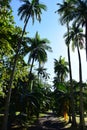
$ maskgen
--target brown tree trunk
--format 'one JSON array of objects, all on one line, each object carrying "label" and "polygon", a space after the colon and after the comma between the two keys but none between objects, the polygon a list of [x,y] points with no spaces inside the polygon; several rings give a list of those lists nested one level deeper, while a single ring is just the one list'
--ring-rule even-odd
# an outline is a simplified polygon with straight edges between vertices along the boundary
[{"label": "brown tree trunk", "polygon": [[86,62],[87,60],[87,21],[86,19],[86,23],[85,34],[85,41],[86,53]]},{"label": "brown tree trunk", "polygon": [[83,101],[83,92],[82,79],[82,72],[81,59],[79,48],[78,44],[77,47],[78,54],[79,64],[79,78],[80,92],[80,130],[84,130],[85,128],[84,114],[84,110]]},{"label": "brown tree trunk", "polygon": [[[70,85],[70,90],[71,102],[71,106],[72,120],[72,126],[76,126],[76,122],[75,113],[75,109],[74,98],[73,89],[72,76],[71,63],[70,57],[70,53],[69,42],[67,46],[68,55],[69,69],[70,83],[71,87]],[[67,25],[68,35],[69,35],[69,25],[67,21]],[[70,36],[68,36],[68,37],[69,37]]]},{"label": "brown tree trunk", "polygon": [[[3,122],[2,126],[2,130],[7,130],[8,119],[9,113],[10,100],[11,98],[12,87],[14,76],[16,65],[18,57],[18,53],[19,51],[17,51],[14,61],[13,69],[12,72],[10,76],[10,80],[8,86],[8,91],[5,105],[5,109]],[[19,50],[20,46],[20,43],[18,46],[18,50]]]},{"label": "brown tree trunk", "polygon": [[74,100],[73,87],[72,79],[72,75],[71,66],[70,55],[69,44],[68,46],[68,56],[69,68],[70,82],[70,90],[71,102],[71,106],[72,120],[72,126],[76,126],[76,122],[75,113],[75,109],[74,105],[75,107]]}]

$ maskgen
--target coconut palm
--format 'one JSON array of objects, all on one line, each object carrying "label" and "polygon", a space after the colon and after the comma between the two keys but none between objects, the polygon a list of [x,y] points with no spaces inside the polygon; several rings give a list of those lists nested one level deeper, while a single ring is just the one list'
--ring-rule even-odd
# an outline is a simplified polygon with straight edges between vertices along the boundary
[{"label": "coconut palm", "polygon": [[29,77],[29,89],[32,90],[32,71],[35,61],[36,63],[36,61],[40,64],[38,65],[40,69],[42,63],[43,65],[47,60],[47,51],[50,51],[51,53],[52,50],[50,46],[46,44],[49,44],[49,40],[45,38],[41,39],[39,34],[38,33],[37,31],[34,38],[28,38],[28,42],[26,43],[28,43],[27,50],[26,51],[28,55],[29,53],[28,64],[29,66],[30,64]]},{"label": "coconut palm", "polygon": [[65,60],[65,58],[62,58],[60,55],[59,60],[59,62],[57,59],[53,59],[55,60],[54,63],[54,71],[56,74],[58,78],[58,82],[64,82],[65,78],[67,77],[68,71],[68,64]]},{"label": "coconut palm", "polygon": [[28,64],[32,63],[31,64],[31,68],[30,69],[29,76],[32,72],[32,70],[34,63],[34,61],[38,61],[39,63],[39,68],[41,64],[46,62],[47,60],[47,51],[50,51],[51,53],[52,50],[50,46],[46,44],[50,43],[49,42],[49,40],[45,38],[43,39],[41,39],[39,33],[38,35],[38,31],[37,33],[36,31],[35,38],[29,38],[28,43],[29,41],[28,47],[28,51],[29,55]]},{"label": "coconut palm", "polygon": [[75,9],[75,11],[73,13],[74,24],[75,24],[80,27],[81,24],[83,28],[84,25],[85,29],[85,39],[86,53],[86,61],[87,59],[87,0],[79,0],[74,3]]},{"label": "coconut palm", "polygon": [[[59,4],[58,2],[59,8],[56,12],[58,12],[58,15],[59,13],[61,17],[60,18],[61,24],[66,24],[67,26],[67,30],[69,34],[69,22],[72,18],[72,15],[68,15],[73,13],[71,13],[74,9],[74,8],[73,4],[74,0],[73,1],[69,0],[71,1],[67,0],[69,1],[66,0],[62,2],[64,3],[63,4]],[[72,103],[71,101],[72,115],[72,126],[76,125],[75,113],[74,102],[73,90],[72,77],[71,63],[70,54],[70,50],[69,43],[70,42],[66,43],[67,47],[68,59],[69,64],[69,68],[70,82],[71,86],[70,89],[71,87],[70,91],[71,97]]]},{"label": "coconut palm", "polygon": [[83,38],[84,34],[83,36],[83,30],[80,28],[73,26],[73,27],[69,29],[69,31],[70,29],[69,34],[67,34],[69,33],[65,34],[65,38],[67,36],[66,40],[68,40],[66,41],[70,43],[71,39],[72,40],[72,44],[73,50],[76,46],[77,48],[79,62],[79,78],[80,92],[80,124],[81,130],[85,129],[84,128],[84,116],[83,101],[83,93],[82,78],[82,72],[81,57],[79,48],[83,48],[84,36]]},{"label": "coconut palm", "polygon": [[38,73],[38,79],[40,77],[46,79],[50,78],[49,77],[49,74],[45,71],[47,71],[47,69],[41,66],[42,67],[40,67],[36,69]]},{"label": "coconut palm", "polygon": [[12,87],[14,76],[16,66],[19,53],[21,47],[21,43],[23,39],[24,34],[26,29],[26,27],[30,18],[32,18],[34,24],[34,18],[36,15],[36,18],[40,23],[41,19],[42,10],[46,10],[46,6],[44,4],[40,4],[39,1],[40,0],[32,0],[31,2],[28,0],[20,0],[25,3],[18,9],[18,15],[21,15],[21,19],[24,19],[24,26],[21,37],[18,42],[16,55],[15,56],[14,60],[14,64],[10,78],[8,86],[9,86],[9,88],[7,96],[6,105],[5,109],[4,120],[2,128],[2,130],[7,130],[7,124],[8,120],[9,108],[11,95]]},{"label": "coconut palm", "polygon": [[46,9],[46,5],[39,3],[39,0],[31,0],[31,2],[28,0],[20,0],[25,3],[20,7],[19,7],[18,11],[18,15],[19,15],[21,20],[25,19],[24,20],[24,26],[23,30],[22,35],[23,36],[27,25],[30,18],[32,18],[32,21],[34,24],[35,18],[36,15],[36,19],[40,22],[41,22],[41,18],[42,10],[45,10],[46,12],[47,7]]},{"label": "coconut palm", "polygon": [[76,0],[71,1],[73,0],[64,0],[63,3],[63,4],[58,3],[56,4],[60,7],[59,8],[57,11],[54,12],[57,13],[62,17],[60,17],[60,21],[62,25],[65,24],[67,24],[67,19],[69,23],[72,19],[73,15],[72,13],[75,7],[74,8],[73,4],[75,1]]},{"label": "coconut palm", "polygon": [[85,39],[86,53],[86,61],[87,59],[87,0],[66,0],[62,3],[64,4],[57,4],[60,5],[61,8],[59,10],[61,14],[61,20],[63,24],[66,23],[67,23],[67,18],[70,22],[71,21],[79,27],[82,26],[83,27],[84,25],[85,29]]},{"label": "coconut palm", "polygon": [[[69,69],[70,83],[71,85],[70,89],[70,93],[72,102],[71,101],[71,106],[72,120],[72,126],[75,126],[76,124],[75,112],[74,99],[73,85],[72,76],[72,72],[71,63],[70,50],[70,43],[68,42],[66,42],[67,47],[68,59],[69,65]],[[68,36],[69,39],[69,24],[67,22],[67,26]]]}]

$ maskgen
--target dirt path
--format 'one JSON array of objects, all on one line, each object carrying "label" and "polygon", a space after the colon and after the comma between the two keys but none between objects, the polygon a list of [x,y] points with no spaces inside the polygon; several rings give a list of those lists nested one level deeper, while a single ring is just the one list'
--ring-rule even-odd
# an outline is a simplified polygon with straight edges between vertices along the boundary
[{"label": "dirt path", "polygon": [[46,116],[39,118],[38,123],[37,121],[35,125],[28,128],[28,130],[64,130],[64,123],[66,123],[62,121],[61,123],[60,118],[58,118],[55,116],[53,116],[55,115],[51,113],[47,113]]},{"label": "dirt path", "polygon": [[71,127],[71,124],[64,121],[64,119],[60,117],[55,116],[52,112],[50,112],[45,114],[43,115],[45,116],[40,117],[33,125],[27,128],[23,128],[23,126],[21,127],[16,126],[18,127],[10,127],[12,128],[8,130],[79,130],[78,124],[77,127]]}]

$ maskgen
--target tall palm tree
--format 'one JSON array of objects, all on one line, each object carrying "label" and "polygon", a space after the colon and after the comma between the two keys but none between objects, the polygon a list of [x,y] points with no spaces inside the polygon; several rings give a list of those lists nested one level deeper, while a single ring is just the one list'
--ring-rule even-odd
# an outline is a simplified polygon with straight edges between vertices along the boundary
[{"label": "tall palm tree", "polygon": [[79,0],[74,3],[75,9],[75,11],[73,13],[74,24],[76,24],[79,28],[81,24],[83,28],[84,25],[85,29],[85,40],[86,54],[86,61],[87,59],[87,0]]},{"label": "tall palm tree", "polygon": [[48,69],[44,68],[44,66],[42,66],[36,69],[38,74],[38,79],[42,78],[46,79],[50,78],[49,75],[50,74],[46,72],[47,70]]},{"label": "tall palm tree", "polygon": [[63,3],[64,4],[57,3],[57,4],[59,7],[57,11],[54,12],[60,14],[61,18],[60,16],[60,21],[62,25],[65,24],[67,24],[67,19],[69,23],[72,19],[73,15],[72,13],[74,9],[73,2],[74,4],[75,0],[64,0]]},{"label": "tall palm tree", "polygon": [[57,77],[58,81],[59,82],[64,82],[65,78],[67,77],[68,69],[68,64],[65,60],[65,58],[62,58],[60,55],[59,60],[59,62],[57,59],[53,59],[55,60],[54,63],[54,71],[56,74],[58,78]]},{"label": "tall palm tree", "polygon": [[21,47],[21,43],[23,39],[24,34],[26,29],[26,27],[30,18],[32,18],[34,24],[34,18],[36,15],[36,18],[40,23],[41,19],[42,10],[45,10],[46,12],[46,6],[44,4],[40,4],[39,1],[40,0],[32,0],[31,2],[28,0],[20,0],[25,3],[18,9],[18,15],[21,15],[21,19],[24,19],[24,26],[21,37],[18,42],[16,55],[15,56],[14,60],[14,64],[10,78],[8,86],[9,86],[7,97],[5,109],[4,119],[3,123],[2,130],[7,130],[7,125],[9,112],[9,108],[11,95],[12,87],[14,76],[16,66],[19,53]]},{"label": "tall palm tree", "polygon": [[20,7],[19,7],[18,11],[18,15],[20,15],[20,19],[23,20],[24,18],[24,26],[23,30],[22,35],[23,36],[27,25],[30,18],[32,18],[32,21],[34,25],[35,17],[36,15],[36,19],[40,22],[41,22],[41,18],[42,10],[45,10],[46,12],[47,7],[46,9],[46,5],[39,3],[39,0],[31,0],[31,2],[28,0],[20,0],[25,3]]},{"label": "tall palm tree", "polygon": [[28,41],[29,42],[27,50],[28,50],[29,56],[28,63],[29,65],[31,61],[31,66],[29,74],[29,77],[31,75],[34,62],[34,61],[38,61],[39,63],[39,67],[41,67],[41,64],[46,62],[47,60],[47,51],[53,52],[52,51],[52,50],[50,46],[46,44],[50,43],[49,42],[49,40],[45,38],[43,39],[41,39],[39,34],[38,33],[37,31],[35,37],[36,38],[29,38]]},{"label": "tall palm tree", "polygon": [[[71,101],[72,99],[71,105],[72,119],[72,126],[75,126],[76,124],[75,111],[74,100],[74,96],[73,87],[72,74],[71,63],[70,50],[70,42],[66,42],[68,55],[69,69],[70,83],[71,86],[70,89]],[[69,25],[67,21],[67,25],[68,37],[69,39]]]},{"label": "tall palm tree", "polygon": [[82,72],[81,57],[79,48],[83,48],[84,36],[83,38],[84,34],[83,36],[83,30],[77,27],[73,26],[73,27],[69,29],[70,30],[68,35],[68,33],[64,35],[68,37],[66,39],[70,44],[71,39],[73,44],[72,43],[73,50],[75,46],[76,47],[77,47],[78,56],[79,62],[79,78],[80,92],[80,129],[83,130],[84,128],[84,123],[85,125],[84,120],[84,115],[83,100],[83,93],[82,78]]},{"label": "tall palm tree", "polygon": [[[56,11],[59,15],[60,14],[61,17],[60,18],[61,24],[66,24],[67,26],[67,30],[69,34],[69,22],[72,18],[72,14],[70,17],[69,13],[70,15],[74,8],[73,5],[74,0],[72,1],[73,0],[68,1],[70,0],[66,0],[62,2],[64,3],[62,4],[58,3],[58,4],[60,8]],[[67,48],[68,57],[69,69],[70,82],[71,86],[70,88],[71,100],[72,100],[71,105],[72,111],[71,109],[72,113],[72,126],[75,126],[76,124],[75,112],[74,101],[73,90],[72,77],[71,62],[70,56],[70,52],[69,41],[67,44],[66,42]]]},{"label": "tall palm tree", "polygon": [[[86,53],[86,61],[87,59],[87,0],[64,0],[63,4],[57,4],[61,6],[61,8],[59,10],[61,13],[61,20],[63,24],[67,22],[67,17],[69,21],[71,21],[79,27],[81,27],[79,26],[85,27],[85,39]],[[63,12],[61,11],[65,10],[65,12]]]}]

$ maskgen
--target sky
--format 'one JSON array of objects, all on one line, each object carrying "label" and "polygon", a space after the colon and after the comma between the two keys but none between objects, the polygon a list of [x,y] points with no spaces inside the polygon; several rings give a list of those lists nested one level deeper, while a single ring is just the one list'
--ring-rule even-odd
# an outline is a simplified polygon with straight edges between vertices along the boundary
[{"label": "sky", "polygon": [[[35,22],[33,26],[31,20],[29,22],[27,26],[26,31],[29,32],[28,36],[30,37],[34,37],[36,32],[38,31],[39,35],[40,35],[41,39],[46,38],[50,41],[50,45],[52,48],[53,52],[51,53],[47,53],[48,55],[48,60],[46,64],[45,63],[45,68],[47,68],[47,72],[50,73],[50,78],[49,82],[52,83],[53,79],[54,75],[55,77],[54,70],[54,59],[56,59],[58,60],[60,56],[65,57],[66,62],[67,60],[67,48],[65,44],[63,36],[66,31],[66,27],[61,25],[59,20],[60,16],[56,13],[55,12],[58,8],[58,7],[57,3],[61,3],[63,1],[61,0],[53,0],[51,3],[50,0],[41,0],[39,1],[47,6],[47,11],[43,11],[43,12],[41,16],[42,19],[40,23],[35,20]],[[76,52],[72,52],[71,50],[71,57],[72,71],[73,79],[79,81],[79,74],[78,59],[77,50],[74,51]],[[18,11],[17,13],[18,8],[22,5],[22,1],[21,3],[20,0],[12,0],[11,4],[13,12],[14,19],[16,23],[16,25],[21,27],[22,29],[24,24],[20,19],[21,18],[17,15]],[[83,81],[85,82],[87,78],[87,64],[86,60],[85,51],[83,50],[81,50],[82,65],[82,69],[83,73],[82,72],[83,77]]]}]

